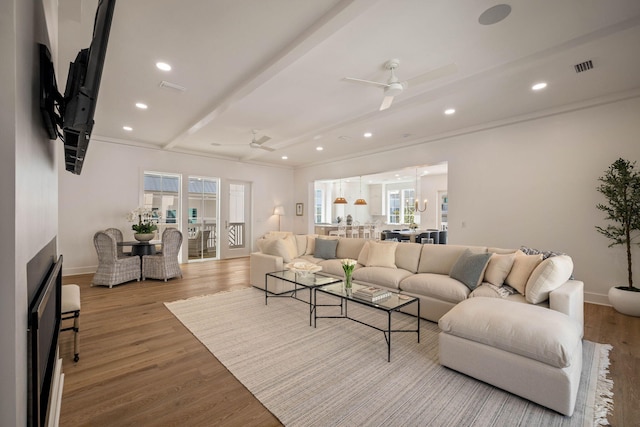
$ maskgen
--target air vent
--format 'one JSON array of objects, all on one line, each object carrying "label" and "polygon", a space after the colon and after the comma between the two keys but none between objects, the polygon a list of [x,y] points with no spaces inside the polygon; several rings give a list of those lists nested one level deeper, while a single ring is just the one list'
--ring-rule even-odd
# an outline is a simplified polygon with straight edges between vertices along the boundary
[{"label": "air vent", "polygon": [[175,90],[182,92],[185,92],[187,89],[185,87],[172,83],[165,81],[161,81],[159,85],[159,86],[163,88],[167,88]]},{"label": "air vent", "polygon": [[584,62],[574,65],[574,68],[577,74],[583,72],[590,70],[593,68],[593,64],[591,60],[589,60]]}]

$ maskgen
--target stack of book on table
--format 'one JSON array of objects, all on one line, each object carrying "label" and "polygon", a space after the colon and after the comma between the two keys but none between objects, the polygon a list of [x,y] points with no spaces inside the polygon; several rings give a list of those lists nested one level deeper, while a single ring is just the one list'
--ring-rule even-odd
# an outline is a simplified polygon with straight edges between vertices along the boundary
[{"label": "stack of book on table", "polygon": [[380,288],[372,287],[361,288],[356,290],[353,294],[354,297],[360,299],[372,302],[382,300],[387,298],[391,296],[391,292]]}]

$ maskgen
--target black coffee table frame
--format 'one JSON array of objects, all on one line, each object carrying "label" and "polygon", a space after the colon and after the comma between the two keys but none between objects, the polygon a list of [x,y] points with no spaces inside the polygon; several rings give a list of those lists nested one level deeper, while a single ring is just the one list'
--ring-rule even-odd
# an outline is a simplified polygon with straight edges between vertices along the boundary
[{"label": "black coffee table frame", "polygon": [[[313,300],[317,307],[334,305],[317,304],[317,292],[340,298],[340,316],[318,316],[317,309],[313,310],[314,316],[314,328],[317,324],[317,319],[322,318],[345,318],[377,330],[383,332],[387,344],[388,362],[390,362],[391,348],[391,334],[395,332],[413,332],[417,333],[417,341],[420,342],[420,299],[407,296],[392,292],[390,297],[385,299],[372,302],[360,299],[347,294],[344,289],[342,283],[339,284],[332,284],[313,288],[314,297]],[[386,329],[381,328],[352,317],[348,315],[348,302],[354,302],[369,307],[386,312],[388,317]],[[417,302],[417,326],[415,330],[411,329],[392,329],[392,312],[399,312],[402,307],[404,307]],[[363,286],[354,283],[352,292]],[[413,316],[409,314],[401,313],[409,316]]]},{"label": "black coffee table frame", "polygon": [[[343,279],[336,278],[315,273],[302,274],[294,272],[290,270],[285,270],[266,273],[265,278],[265,285],[264,289],[265,295],[265,305],[268,305],[268,298],[276,298],[285,297],[297,300],[309,305],[309,325],[312,326],[312,320],[316,308],[315,299],[315,294],[311,292],[315,287],[336,283],[340,283]],[[293,289],[275,290],[268,290],[269,278],[281,280],[293,284]],[[298,297],[298,291],[306,290],[308,290],[308,300],[303,299]]]}]

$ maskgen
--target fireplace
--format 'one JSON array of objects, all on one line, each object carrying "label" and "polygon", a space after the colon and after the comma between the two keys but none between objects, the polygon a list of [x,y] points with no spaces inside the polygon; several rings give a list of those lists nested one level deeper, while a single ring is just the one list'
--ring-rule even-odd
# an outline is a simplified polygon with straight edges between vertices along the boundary
[{"label": "fireplace", "polygon": [[28,425],[34,427],[50,425],[57,425],[61,398],[63,377],[61,366],[61,361],[58,356],[58,340],[61,312],[62,256],[56,258],[56,237],[50,242],[27,264],[27,283],[29,302],[27,369],[28,375],[28,384],[27,415]]}]

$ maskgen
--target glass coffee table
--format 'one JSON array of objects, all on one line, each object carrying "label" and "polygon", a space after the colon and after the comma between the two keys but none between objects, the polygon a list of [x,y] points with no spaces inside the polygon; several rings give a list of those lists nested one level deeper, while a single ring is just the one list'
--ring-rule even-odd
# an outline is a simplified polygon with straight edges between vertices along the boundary
[{"label": "glass coffee table", "polygon": [[[320,273],[299,273],[289,270],[270,272],[265,275],[265,305],[268,305],[268,298],[281,297],[292,298],[305,303],[309,305],[309,325],[312,326],[312,320],[315,309],[315,294],[311,291],[317,287],[335,283],[341,283],[342,279],[327,276]],[[308,300],[298,297],[298,293],[308,289]],[[271,288],[268,287],[271,280]],[[278,279],[274,283],[274,279]]]},{"label": "glass coffee table", "polygon": [[[384,334],[388,349],[388,362],[390,362],[391,348],[391,334],[397,332],[413,332],[417,333],[417,341],[420,342],[420,299],[393,292],[385,299],[373,301],[369,301],[352,296],[358,289],[369,287],[364,285],[354,284],[351,292],[347,293],[342,282],[320,286],[313,287],[314,296],[313,300],[316,305],[315,309],[311,310],[314,314],[314,328],[317,324],[317,319],[322,318],[344,318],[349,319],[382,332]],[[387,313],[387,324],[386,328],[379,327],[355,318],[349,317],[348,310],[349,303],[356,303],[368,307],[382,311]],[[400,311],[400,308],[417,303],[416,329],[392,329],[392,313]],[[317,292],[337,297],[340,299],[340,316],[318,316],[317,307],[330,306],[337,306],[329,304],[317,304]],[[402,313],[407,316],[412,315]]]}]

